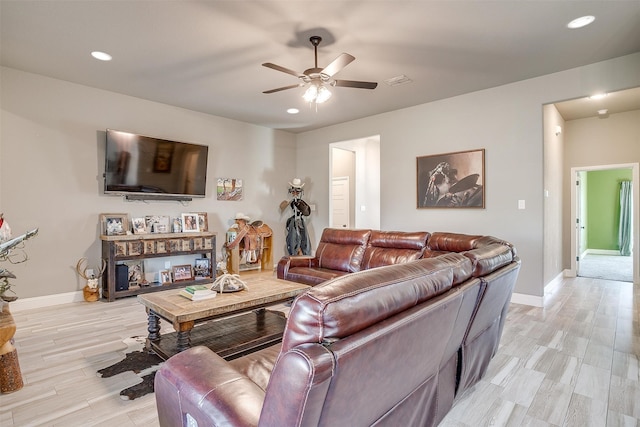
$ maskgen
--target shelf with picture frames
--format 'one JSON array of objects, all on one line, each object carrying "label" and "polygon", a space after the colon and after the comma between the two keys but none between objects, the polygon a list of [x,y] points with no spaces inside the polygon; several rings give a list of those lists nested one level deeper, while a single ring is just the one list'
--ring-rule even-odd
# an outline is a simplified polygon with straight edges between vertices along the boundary
[{"label": "shelf with picture frames", "polygon": [[[216,232],[183,232],[176,233],[133,234],[117,235],[101,235],[102,247],[102,256],[107,262],[102,284],[102,297],[108,301],[113,301],[118,298],[132,296],[143,293],[154,292],[184,287],[193,284],[206,284],[215,281],[216,237]],[[212,267],[210,277],[194,278],[192,269],[191,279],[162,283],[155,283],[145,286],[129,287],[125,289],[119,286],[123,281],[117,281],[117,266],[134,261],[144,261],[145,259],[178,257],[196,255],[206,257]]]}]

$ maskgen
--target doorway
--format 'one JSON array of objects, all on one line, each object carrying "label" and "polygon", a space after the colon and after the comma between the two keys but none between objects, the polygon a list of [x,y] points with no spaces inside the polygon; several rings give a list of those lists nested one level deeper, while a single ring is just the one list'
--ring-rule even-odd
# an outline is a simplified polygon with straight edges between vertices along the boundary
[{"label": "doorway", "polygon": [[329,145],[330,170],[329,197],[329,223],[331,227],[346,228],[359,228],[380,229],[380,135],[333,143]]},{"label": "doorway", "polygon": [[632,231],[631,256],[621,256],[617,246],[617,238],[619,219],[614,217],[619,214],[619,205],[612,206],[619,202],[619,183],[630,179],[632,183],[631,204],[632,215],[631,230],[638,230],[638,164],[604,165],[571,169],[572,184],[571,201],[571,218],[574,218],[574,225],[571,230],[571,276],[590,277],[611,280],[638,282],[638,257],[635,255],[638,247],[638,234]]}]

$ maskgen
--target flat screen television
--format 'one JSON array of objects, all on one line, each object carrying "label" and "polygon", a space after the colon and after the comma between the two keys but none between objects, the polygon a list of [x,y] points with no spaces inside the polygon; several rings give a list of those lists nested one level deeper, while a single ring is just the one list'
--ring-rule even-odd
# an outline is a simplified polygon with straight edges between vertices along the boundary
[{"label": "flat screen television", "polygon": [[188,198],[205,196],[208,153],[208,147],[203,145],[160,139],[116,130],[106,129],[106,157],[104,188],[105,194],[133,196],[140,198]]}]

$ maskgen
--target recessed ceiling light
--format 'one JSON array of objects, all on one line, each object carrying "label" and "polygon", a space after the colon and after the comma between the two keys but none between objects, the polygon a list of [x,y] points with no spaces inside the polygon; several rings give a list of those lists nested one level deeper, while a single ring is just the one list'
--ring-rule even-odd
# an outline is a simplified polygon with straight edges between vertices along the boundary
[{"label": "recessed ceiling light", "polygon": [[570,29],[576,29],[584,27],[592,23],[595,19],[595,17],[590,15],[586,15],[588,16],[583,16],[575,19],[568,23],[567,26]]},{"label": "recessed ceiling light", "polygon": [[94,58],[103,61],[108,61],[112,60],[112,56],[104,52],[98,51],[95,51],[91,52],[91,54]]},{"label": "recessed ceiling light", "polygon": [[589,97],[590,100],[597,100],[605,98],[608,94],[606,93],[602,93],[598,94],[595,94]]},{"label": "recessed ceiling light", "polygon": [[299,109],[295,108],[289,108],[288,110],[287,108],[287,113],[292,114],[297,114],[299,113]]}]

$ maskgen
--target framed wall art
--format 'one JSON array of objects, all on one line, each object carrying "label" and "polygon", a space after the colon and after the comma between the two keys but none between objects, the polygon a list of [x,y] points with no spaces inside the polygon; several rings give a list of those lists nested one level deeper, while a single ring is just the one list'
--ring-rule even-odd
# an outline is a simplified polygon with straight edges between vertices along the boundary
[{"label": "framed wall art", "polygon": [[417,157],[417,208],[485,208],[485,149],[473,150]]},{"label": "framed wall art", "polygon": [[243,180],[236,178],[217,178],[217,200],[230,201],[238,201],[243,199]]}]

